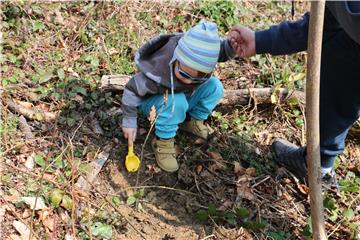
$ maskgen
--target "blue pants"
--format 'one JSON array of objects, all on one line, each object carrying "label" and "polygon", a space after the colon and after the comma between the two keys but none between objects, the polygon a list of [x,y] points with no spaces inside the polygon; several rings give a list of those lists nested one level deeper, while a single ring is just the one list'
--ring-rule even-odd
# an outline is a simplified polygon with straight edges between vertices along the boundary
[{"label": "blue pants", "polygon": [[151,108],[154,104],[159,115],[155,123],[155,133],[157,137],[166,139],[175,137],[178,125],[185,121],[187,113],[193,118],[199,120],[206,120],[223,95],[223,86],[219,79],[215,77],[211,77],[208,81],[202,84],[188,97],[182,92],[174,94],[174,100],[175,108],[173,113],[172,110],[172,102],[173,100],[171,94],[169,94],[166,106],[162,108],[163,102],[163,95],[156,95],[152,96],[141,103],[138,109],[148,117]]},{"label": "blue pants", "polygon": [[324,41],[322,49],[321,75],[320,82],[320,140],[321,162],[322,167],[332,167],[336,156],[344,150],[345,144],[345,139],[350,128],[360,115],[360,45],[353,41],[344,31],[340,31],[325,41]]}]

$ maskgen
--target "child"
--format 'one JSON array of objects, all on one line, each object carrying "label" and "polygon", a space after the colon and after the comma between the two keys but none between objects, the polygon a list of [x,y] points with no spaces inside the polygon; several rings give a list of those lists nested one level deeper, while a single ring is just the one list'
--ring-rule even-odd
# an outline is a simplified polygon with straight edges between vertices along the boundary
[{"label": "child", "polygon": [[[156,36],[144,44],[135,55],[135,62],[140,70],[126,85],[122,99],[123,118],[122,125],[124,136],[131,145],[135,139],[137,128],[137,113],[138,109],[146,115],[151,111],[151,107],[155,106],[158,117],[155,123],[155,137],[151,143],[155,154],[156,160],[160,168],[168,172],[174,172],[178,170],[178,164],[175,156],[174,139],[177,130],[181,124],[180,128],[206,140],[209,135],[209,130],[203,123],[207,118],[223,95],[223,84],[212,73],[217,63],[226,61],[235,55],[227,39],[222,39],[218,36],[217,25],[208,21],[202,20],[194,27],[185,33],[181,33]],[[164,95],[169,89],[168,103],[164,105]],[[191,118],[186,121],[187,115]]]}]

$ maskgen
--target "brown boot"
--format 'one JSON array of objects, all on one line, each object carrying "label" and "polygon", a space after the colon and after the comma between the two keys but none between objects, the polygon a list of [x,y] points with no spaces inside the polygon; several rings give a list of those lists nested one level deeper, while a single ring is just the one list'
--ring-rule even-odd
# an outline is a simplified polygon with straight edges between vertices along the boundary
[{"label": "brown boot", "polygon": [[177,171],[179,167],[176,159],[174,142],[174,138],[168,139],[167,140],[161,139],[157,139],[155,136],[152,142],[152,148],[155,154],[156,161],[160,168],[167,172],[173,172]]},{"label": "brown boot", "polygon": [[182,130],[193,134],[204,139],[207,139],[209,136],[211,134],[215,131],[209,127],[208,127],[205,125],[203,120],[198,120],[191,118],[191,120],[185,122],[180,125],[180,129]]}]

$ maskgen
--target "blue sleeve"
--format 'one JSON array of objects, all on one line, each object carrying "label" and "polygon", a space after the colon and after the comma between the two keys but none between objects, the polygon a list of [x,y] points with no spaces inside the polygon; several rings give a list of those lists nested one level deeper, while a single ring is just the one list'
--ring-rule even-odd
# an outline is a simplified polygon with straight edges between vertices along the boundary
[{"label": "blue sleeve", "polygon": [[308,35],[309,17],[309,13],[306,13],[303,18],[297,21],[284,21],[278,25],[272,26],[266,30],[258,31],[255,33],[256,51],[257,54],[268,53],[275,55],[289,54],[306,50],[307,48]]}]

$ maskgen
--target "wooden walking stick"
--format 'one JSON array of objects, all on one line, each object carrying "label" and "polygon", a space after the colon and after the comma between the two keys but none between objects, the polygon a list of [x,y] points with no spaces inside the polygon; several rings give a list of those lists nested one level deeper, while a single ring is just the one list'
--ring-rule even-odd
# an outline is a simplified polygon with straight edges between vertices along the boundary
[{"label": "wooden walking stick", "polygon": [[320,163],[320,139],[319,118],[320,72],[321,59],[322,39],[325,5],[325,0],[311,1],[310,20],[308,34],[308,53],[307,72],[306,95],[307,111],[306,118],[307,128],[306,132],[307,138],[307,154],[308,176],[310,191],[310,203],[313,234],[313,239],[318,240],[323,240],[327,238],[324,226],[323,205],[321,184]]}]

